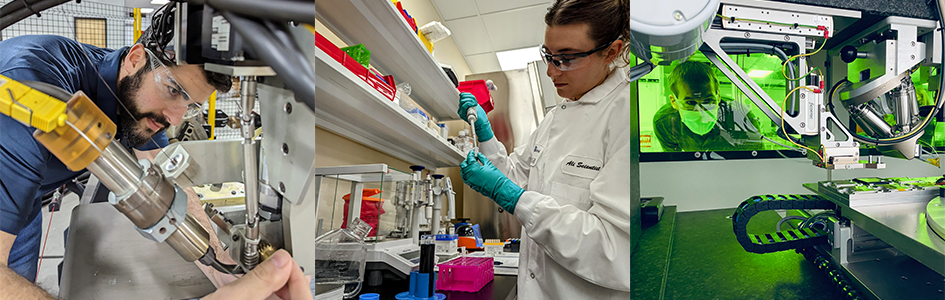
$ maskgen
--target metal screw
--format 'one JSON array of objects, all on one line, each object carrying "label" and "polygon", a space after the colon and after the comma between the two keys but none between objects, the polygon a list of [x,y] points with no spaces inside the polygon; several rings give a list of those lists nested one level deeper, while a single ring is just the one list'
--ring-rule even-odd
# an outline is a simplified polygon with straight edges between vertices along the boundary
[{"label": "metal screw", "polygon": [[238,235],[235,235],[235,234],[231,237],[233,241],[238,241],[239,239]]},{"label": "metal screw", "polygon": [[806,126],[805,122],[801,122],[799,125],[799,127],[804,128]]},{"label": "metal screw", "polygon": [[840,147],[840,143],[836,143],[836,145],[835,143],[836,147]]},{"label": "metal screw", "polygon": [[285,186],[283,182],[280,182],[279,185],[280,191],[283,193],[285,193]]},{"label": "metal screw", "polygon": [[161,234],[165,234],[166,230],[167,229],[163,227],[159,229],[159,233]]},{"label": "metal screw", "polygon": [[231,195],[236,195],[237,192],[235,190],[231,190]]},{"label": "metal screw", "polygon": [[910,55],[911,60],[915,60],[915,55]]},{"label": "metal screw", "polygon": [[679,21],[683,20],[683,16],[679,11],[675,11],[677,12],[674,12],[674,16],[675,20]]},{"label": "metal screw", "polygon": [[908,278],[905,276],[901,276],[901,280],[905,280]]},{"label": "metal screw", "polygon": [[790,36],[786,35],[784,37],[785,42],[786,41],[790,41]]},{"label": "metal screw", "polygon": [[825,112],[827,110],[823,107],[821,107],[821,112]]},{"label": "metal screw", "polygon": [[801,92],[800,97],[801,99],[805,99],[806,98],[806,94],[802,93]]},{"label": "metal screw", "polygon": [[751,154],[753,157],[756,156],[757,156],[758,152],[756,151],[752,151]]},{"label": "metal screw", "polygon": [[167,164],[165,165],[165,169],[168,171],[172,171],[176,169],[182,159],[182,155],[179,153],[171,157]]},{"label": "metal screw", "polygon": [[911,44],[912,47],[915,47],[916,44],[915,41],[912,41]]},{"label": "metal screw", "polygon": [[744,34],[745,38],[750,38],[751,36],[749,32],[747,32]]},{"label": "metal screw", "polygon": [[291,114],[292,110],[292,104],[287,102],[284,107],[284,109],[287,114]]},{"label": "metal screw", "polygon": [[288,154],[289,153],[289,149],[287,144],[285,143],[283,143],[282,146],[282,150],[284,154]]},{"label": "metal screw", "polygon": [[695,152],[694,154],[695,158],[700,158],[701,156],[701,152]]},{"label": "metal screw", "polygon": [[112,137],[111,133],[107,132],[106,131],[105,136],[108,140],[109,139]]},{"label": "metal screw", "polygon": [[825,127],[821,127],[821,130],[822,132],[827,130],[826,129]]},{"label": "metal screw", "polygon": [[172,225],[176,225],[176,218],[171,218],[170,220],[170,224]]}]

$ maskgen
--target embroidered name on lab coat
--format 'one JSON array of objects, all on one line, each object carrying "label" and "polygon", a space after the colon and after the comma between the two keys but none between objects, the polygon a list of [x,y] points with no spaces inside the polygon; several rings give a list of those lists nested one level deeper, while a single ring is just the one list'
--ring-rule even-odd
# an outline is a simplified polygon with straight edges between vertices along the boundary
[{"label": "embroidered name on lab coat", "polygon": [[563,173],[586,178],[595,178],[599,172],[602,166],[602,160],[574,155],[568,155],[563,162],[562,171]]}]

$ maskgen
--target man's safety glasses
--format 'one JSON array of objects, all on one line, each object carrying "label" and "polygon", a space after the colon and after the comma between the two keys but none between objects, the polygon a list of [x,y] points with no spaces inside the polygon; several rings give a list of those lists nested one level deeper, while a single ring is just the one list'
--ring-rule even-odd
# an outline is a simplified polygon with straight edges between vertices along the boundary
[{"label": "man's safety glasses", "polygon": [[160,97],[169,105],[174,105],[177,103],[183,103],[192,102],[187,105],[187,109],[182,118],[187,119],[194,117],[199,113],[202,107],[201,103],[196,103],[184,89],[170,71],[157,57],[154,53],[146,49],[146,51],[149,55],[151,70],[154,75],[154,79],[159,91]]},{"label": "man's safety glasses", "polygon": [[561,71],[566,71],[575,70],[586,66],[589,61],[587,57],[609,46],[614,42],[609,43],[597,47],[589,51],[579,53],[563,54],[551,54],[546,52],[547,50],[543,44],[539,48],[540,53],[545,63],[553,65]]}]

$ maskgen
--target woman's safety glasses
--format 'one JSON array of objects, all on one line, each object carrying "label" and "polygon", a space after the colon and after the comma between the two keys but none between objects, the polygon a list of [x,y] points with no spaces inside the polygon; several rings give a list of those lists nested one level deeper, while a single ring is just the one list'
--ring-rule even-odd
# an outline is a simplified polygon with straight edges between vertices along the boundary
[{"label": "woman's safety glasses", "polygon": [[563,54],[552,54],[548,53],[546,48],[543,44],[539,48],[540,53],[545,63],[553,65],[560,71],[567,71],[579,69],[587,65],[589,61],[587,57],[611,45],[614,42],[607,43],[597,47],[589,51],[579,53]]},{"label": "woman's safety glasses", "polygon": [[169,105],[177,105],[185,103],[187,109],[183,115],[183,119],[188,119],[194,117],[200,112],[202,105],[195,102],[180,84],[178,80],[174,77],[170,71],[157,57],[154,53],[146,49],[149,56],[151,70],[154,75],[154,79],[159,92],[160,97]]}]

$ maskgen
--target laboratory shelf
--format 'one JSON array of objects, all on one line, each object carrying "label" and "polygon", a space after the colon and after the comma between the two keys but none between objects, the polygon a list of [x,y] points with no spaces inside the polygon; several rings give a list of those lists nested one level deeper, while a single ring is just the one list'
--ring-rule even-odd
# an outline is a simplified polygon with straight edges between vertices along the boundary
[{"label": "laboratory shelf", "polygon": [[458,166],[464,158],[463,154],[445,139],[432,133],[427,126],[406,112],[395,103],[389,100],[368,84],[320,49],[315,49],[316,86],[316,125],[347,138],[412,164],[419,164],[429,167],[451,167]]},{"label": "laboratory shelf", "polygon": [[412,89],[411,97],[436,118],[441,121],[458,119],[458,91],[442,70],[440,66],[408,25],[391,1],[387,0],[316,0],[316,17],[349,45],[364,44],[371,53],[370,61],[373,66],[386,75],[393,75],[397,83],[408,82]]}]

